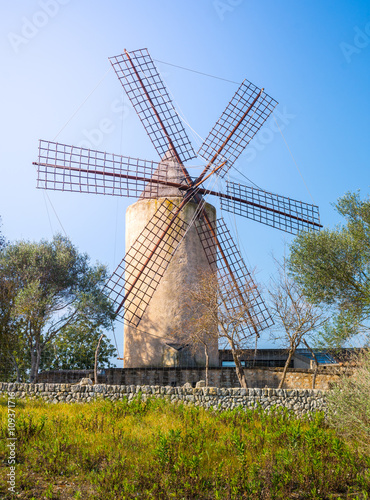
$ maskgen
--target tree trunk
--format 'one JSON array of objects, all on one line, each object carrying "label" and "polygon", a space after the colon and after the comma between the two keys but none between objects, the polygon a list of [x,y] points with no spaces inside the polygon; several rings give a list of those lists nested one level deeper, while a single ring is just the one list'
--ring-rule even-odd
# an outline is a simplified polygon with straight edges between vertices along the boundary
[{"label": "tree trunk", "polygon": [[37,383],[38,379],[38,373],[40,364],[41,356],[41,346],[38,344],[36,344],[35,348],[31,350],[31,361],[30,378],[30,382],[33,383]]},{"label": "tree trunk", "polygon": [[293,349],[292,347],[289,351],[288,357],[284,367],[282,377],[278,387],[280,389],[282,388],[286,377],[287,370],[289,366],[291,360],[295,351],[294,347]]},{"label": "tree trunk", "polygon": [[14,355],[10,353],[10,357],[13,363],[16,370],[17,376],[17,382],[20,383],[21,381],[21,377],[19,368],[15,358]]},{"label": "tree trunk", "polygon": [[204,345],[205,353],[206,363],[205,370],[206,374],[206,378],[205,383],[207,388],[208,386],[208,382],[209,382],[208,378],[209,368],[209,360],[208,347],[205,343]]},{"label": "tree trunk", "polygon": [[240,361],[239,356],[232,341],[230,341],[230,344],[233,357],[235,363],[236,371],[237,376],[241,387],[244,388],[248,388],[243,367],[242,366]]},{"label": "tree trunk", "polygon": [[31,383],[35,383],[36,375],[37,355],[36,350],[36,346],[31,346],[31,363],[29,379]]},{"label": "tree trunk", "polygon": [[308,344],[304,338],[303,341],[303,342],[307,348],[311,353],[314,359],[315,367],[313,374],[312,383],[312,389],[315,389],[315,385],[316,381],[317,373],[319,365],[317,358],[314,352]]},{"label": "tree trunk", "polygon": [[41,346],[39,345],[37,345],[36,350],[36,361],[35,372],[35,376],[34,378],[35,382],[33,383],[37,383],[38,381],[39,368],[41,359]]},{"label": "tree trunk", "polygon": [[258,340],[259,336],[257,333],[255,341],[255,346],[253,358],[253,367],[255,367],[257,358],[257,352]]},{"label": "tree trunk", "polygon": [[98,354],[100,346],[101,341],[104,335],[105,334],[101,334],[101,335],[99,338],[97,346],[95,353],[94,373],[94,383],[97,384],[98,384],[98,376],[97,372],[98,358]]},{"label": "tree trunk", "polygon": [[33,346],[31,341],[29,342],[30,350],[30,361],[31,363],[29,377],[29,382],[32,383],[34,382],[35,372],[36,357],[35,354],[34,346]]},{"label": "tree trunk", "polygon": [[318,367],[318,363],[316,359],[315,360],[315,367],[312,380],[312,389],[315,389],[316,378],[317,376]]}]

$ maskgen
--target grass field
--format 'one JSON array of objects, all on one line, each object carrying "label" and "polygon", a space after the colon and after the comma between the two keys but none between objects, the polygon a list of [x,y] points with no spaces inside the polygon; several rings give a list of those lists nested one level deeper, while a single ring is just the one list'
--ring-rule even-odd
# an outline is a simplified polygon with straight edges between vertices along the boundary
[{"label": "grass field", "polygon": [[262,410],[252,411],[235,410],[222,412],[210,411],[195,407],[172,404],[164,400],[141,401],[140,396],[132,403],[101,401],[84,404],[66,404],[50,405],[40,402],[27,402],[17,401],[15,409],[16,434],[15,449],[15,495],[8,491],[7,475],[9,454],[8,439],[8,408],[6,399],[0,400],[0,458],[1,462],[0,499],[79,499],[83,500],[156,499],[346,499],[367,499],[370,488],[370,457],[359,454],[355,442],[346,442],[326,425],[322,414],[316,414],[310,419],[299,419],[287,412],[266,413]]}]

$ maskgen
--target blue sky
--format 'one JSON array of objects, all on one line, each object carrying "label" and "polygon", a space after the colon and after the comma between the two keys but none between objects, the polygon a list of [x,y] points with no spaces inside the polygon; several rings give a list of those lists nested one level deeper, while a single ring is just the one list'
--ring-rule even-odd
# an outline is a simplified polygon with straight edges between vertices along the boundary
[{"label": "blue sky", "polygon": [[[282,137],[271,122],[266,123],[259,136],[247,148],[235,166],[262,189],[298,199],[319,204],[322,224],[332,227],[340,221],[331,204],[347,191],[360,189],[364,196],[369,194],[370,122],[370,1],[349,1],[197,0],[139,0],[135,2],[124,0],[19,0],[15,2],[3,2],[0,23],[1,86],[0,185],[0,214],[3,222],[2,231],[9,240],[51,238],[53,233],[62,231],[58,218],[67,234],[80,250],[113,269],[124,255],[124,215],[126,207],[134,200],[88,195],[48,192],[49,201],[43,192],[36,189],[36,173],[32,163],[37,157],[38,139],[42,138],[76,145],[88,140],[92,148],[147,159],[159,159],[110,66],[108,57],[146,47],[155,59],[237,82],[246,78],[262,88],[279,102],[275,116],[298,166],[298,170]],[[158,63],[162,76],[191,127],[204,139],[239,85]],[[271,253],[280,256],[292,238],[284,233],[251,221],[225,215],[239,243],[248,266],[257,269],[257,279],[266,286],[274,269]],[[246,181],[234,172],[234,178]]]}]

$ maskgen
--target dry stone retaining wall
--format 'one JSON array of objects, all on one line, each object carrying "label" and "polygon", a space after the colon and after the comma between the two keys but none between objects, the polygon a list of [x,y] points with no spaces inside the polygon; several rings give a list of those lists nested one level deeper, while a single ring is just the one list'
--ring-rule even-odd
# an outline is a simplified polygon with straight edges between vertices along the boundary
[{"label": "dry stone retaining wall", "polygon": [[188,387],[103,385],[105,384],[89,385],[54,384],[42,383],[37,384],[17,383],[0,383],[0,396],[10,394],[20,399],[33,398],[40,398],[50,403],[67,402],[88,402],[101,398],[117,401],[126,398],[130,401],[140,393],[143,399],[150,397],[162,397],[173,402],[182,402],[207,408],[232,409],[241,406],[248,408],[255,408],[260,405],[267,410],[275,406],[289,409],[300,415],[319,410],[325,411],[326,407],[325,396],[325,391],[320,390],[268,389],[257,389],[202,387],[194,388]]}]

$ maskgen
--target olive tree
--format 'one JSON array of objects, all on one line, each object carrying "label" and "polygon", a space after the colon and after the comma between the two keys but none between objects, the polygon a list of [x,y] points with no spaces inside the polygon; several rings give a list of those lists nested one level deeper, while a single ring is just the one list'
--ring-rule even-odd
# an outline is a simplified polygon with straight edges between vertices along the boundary
[{"label": "olive tree", "polygon": [[92,369],[95,362],[95,352],[101,336],[103,337],[99,345],[98,362],[99,366],[104,367],[114,366],[111,360],[117,353],[115,348],[104,334],[101,327],[89,318],[83,317],[61,329],[60,333],[50,342],[47,345],[42,353],[40,367],[43,370]]},{"label": "olive tree", "polygon": [[323,329],[322,338],[324,345],[332,347],[341,346],[350,339],[359,334],[363,334],[367,337],[369,333],[370,305],[370,198],[362,200],[358,192],[345,194],[335,205],[336,210],[343,217],[344,222],[333,229],[325,229],[319,232],[302,233],[297,236],[290,248],[289,269],[295,280],[299,284],[305,295],[311,302],[329,307],[333,313],[333,320]]},{"label": "olive tree", "polygon": [[38,243],[22,241],[6,245],[0,252],[0,274],[1,290],[6,297],[2,304],[2,315],[14,334],[16,345],[11,355],[17,371],[27,359],[26,371],[31,382],[36,382],[43,353],[51,343],[57,339],[66,328],[80,322],[85,318],[104,328],[109,328],[114,315],[110,303],[101,290],[107,277],[107,269],[100,264],[90,265],[88,254],[80,254],[68,238],[57,235],[49,242],[44,240]]}]

